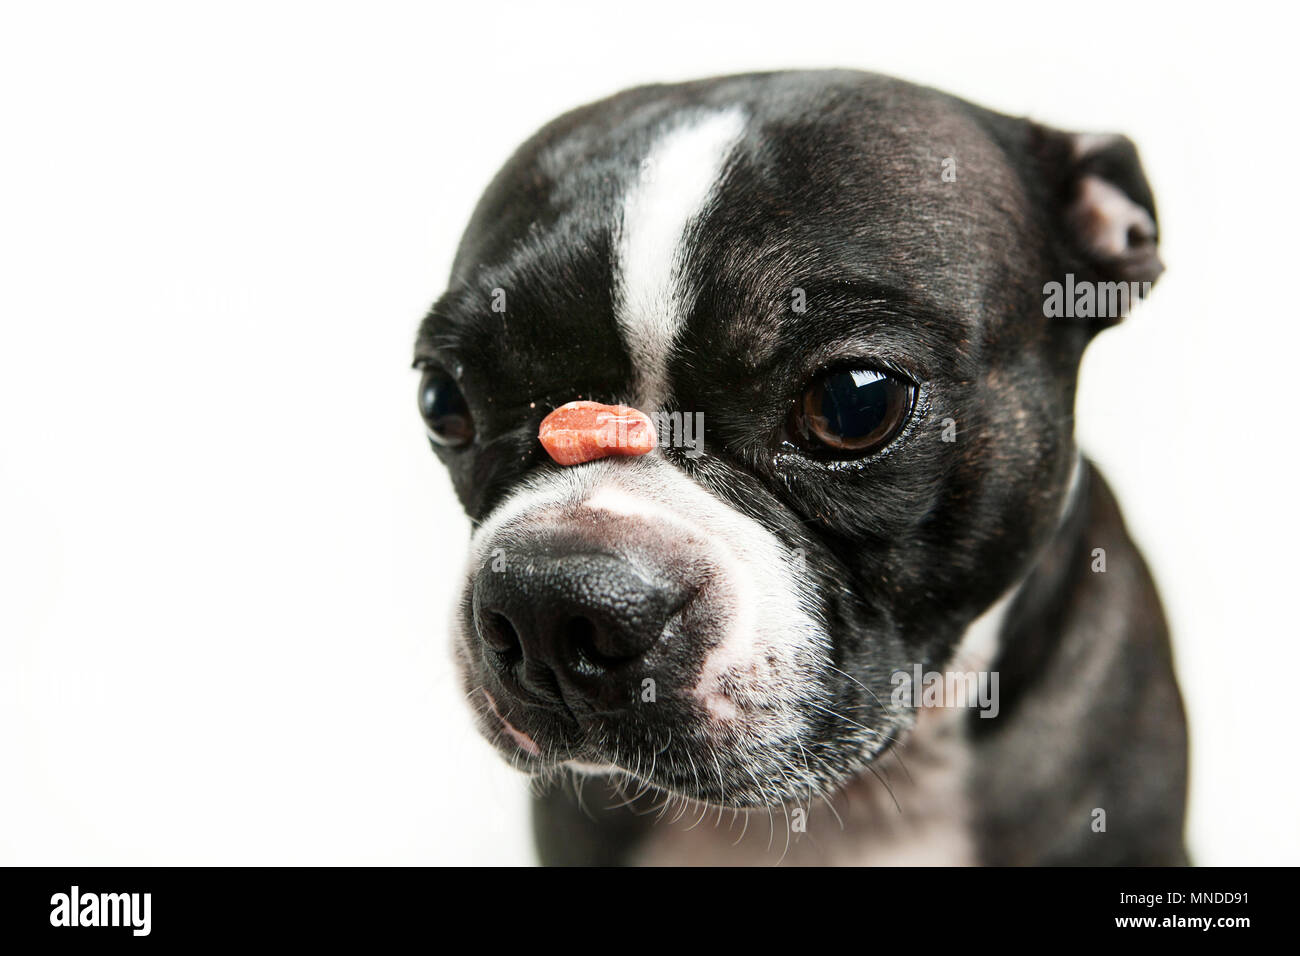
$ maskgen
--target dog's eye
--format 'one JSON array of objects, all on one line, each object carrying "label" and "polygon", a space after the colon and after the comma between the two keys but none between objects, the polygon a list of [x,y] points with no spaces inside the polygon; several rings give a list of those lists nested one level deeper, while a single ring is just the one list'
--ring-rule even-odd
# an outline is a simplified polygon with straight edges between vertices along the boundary
[{"label": "dog's eye", "polygon": [[790,428],[795,442],[806,450],[839,458],[861,457],[883,447],[896,436],[906,422],[914,404],[916,385],[892,374],[870,369],[833,371],[822,375],[804,392],[794,410]]},{"label": "dog's eye", "polygon": [[432,440],[439,445],[455,448],[467,445],[474,437],[474,424],[464,394],[449,373],[437,367],[426,367],[421,378],[418,397],[420,412]]}]

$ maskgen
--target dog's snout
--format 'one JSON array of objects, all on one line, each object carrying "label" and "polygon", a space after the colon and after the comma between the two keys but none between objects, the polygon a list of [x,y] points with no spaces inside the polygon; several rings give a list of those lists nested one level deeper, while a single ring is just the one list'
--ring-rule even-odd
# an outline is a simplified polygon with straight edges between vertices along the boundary
[{"label": "dog's snout", "polygon": [[604,709],[618,707],[632,679],[639,677],[646,653],[661,640],[671,621],[687,600],[687,589],[663,576],[643,571],[622,558],[604,554],[545,553],[508,558],[500,567],[486,566],[477,574],[473,590],[474,625],[489,661],[508,688],[543,702],[593,705]]}]

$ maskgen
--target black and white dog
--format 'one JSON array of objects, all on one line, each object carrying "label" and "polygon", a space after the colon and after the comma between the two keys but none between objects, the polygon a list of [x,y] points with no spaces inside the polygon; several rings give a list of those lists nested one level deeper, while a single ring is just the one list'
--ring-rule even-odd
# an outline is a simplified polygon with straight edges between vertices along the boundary
[{"label": "black and white dog", "polygon": [[1093,334],[1116,321],[1160,273],[1153,199],[1132,143],[1122,137],[1067,134],[883,76],[844,71],[748,75],[634,89],[559,117],[521,147],[482,196],[461,243],[448,288],[422,324],[415,352],[424,422],[474,527],[469,567],[455,624],[455,657],[482,730],[513,763],[537,777],[535,835],[546,863],[824,863],[1149,864],[1185,862],[1186,728],[1165,624],[1152,581],[1102,478],[1075,448],[1072,419],[1078,363]]}]

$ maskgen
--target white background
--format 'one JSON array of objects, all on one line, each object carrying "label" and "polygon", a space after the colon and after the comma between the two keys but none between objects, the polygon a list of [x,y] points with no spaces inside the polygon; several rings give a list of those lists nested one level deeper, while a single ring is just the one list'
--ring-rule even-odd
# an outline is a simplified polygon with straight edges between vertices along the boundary
[{"label": "white background", "polygon": [[1160,208],[1166,273],[1150,302],[1091,348],[1079,403],[1079,438],[1110,477],[1166,596],[1194,739],[1190,845],[1200,863],[1300,862],[1296,758],[1296,419],[1295,198],[1294,29],[1235,3],[1208,20],[1185,5],[761,3],[681,4],[33,4],[0,13],[0,863],[50,864],[528,862],[524,784],[474,735],[450,669],[445,624],[468,530],[416,416],[409,348],[421,313],[441,291],[459,233],[481,188],[517,143],[556,113],[632,84],[754,69],[831,65],[870,68],[939,86],[986,105],[1073,129],[1128,132],[1139,144]]}]

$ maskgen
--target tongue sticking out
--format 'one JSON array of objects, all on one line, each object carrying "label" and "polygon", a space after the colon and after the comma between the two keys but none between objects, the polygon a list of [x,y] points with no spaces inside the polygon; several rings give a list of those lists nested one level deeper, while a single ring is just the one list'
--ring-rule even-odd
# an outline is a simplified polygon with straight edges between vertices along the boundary
[{"label": "tongue sticking out", "polygon": [[657,442],[654,426],[646,414],[629,406],[604,404],[587,401],[574,401],[559,407],[546,416],[539,428],[539,439],[551,458],[560,465],[575,465],[614,455],[642,455],[652,450]]}]

